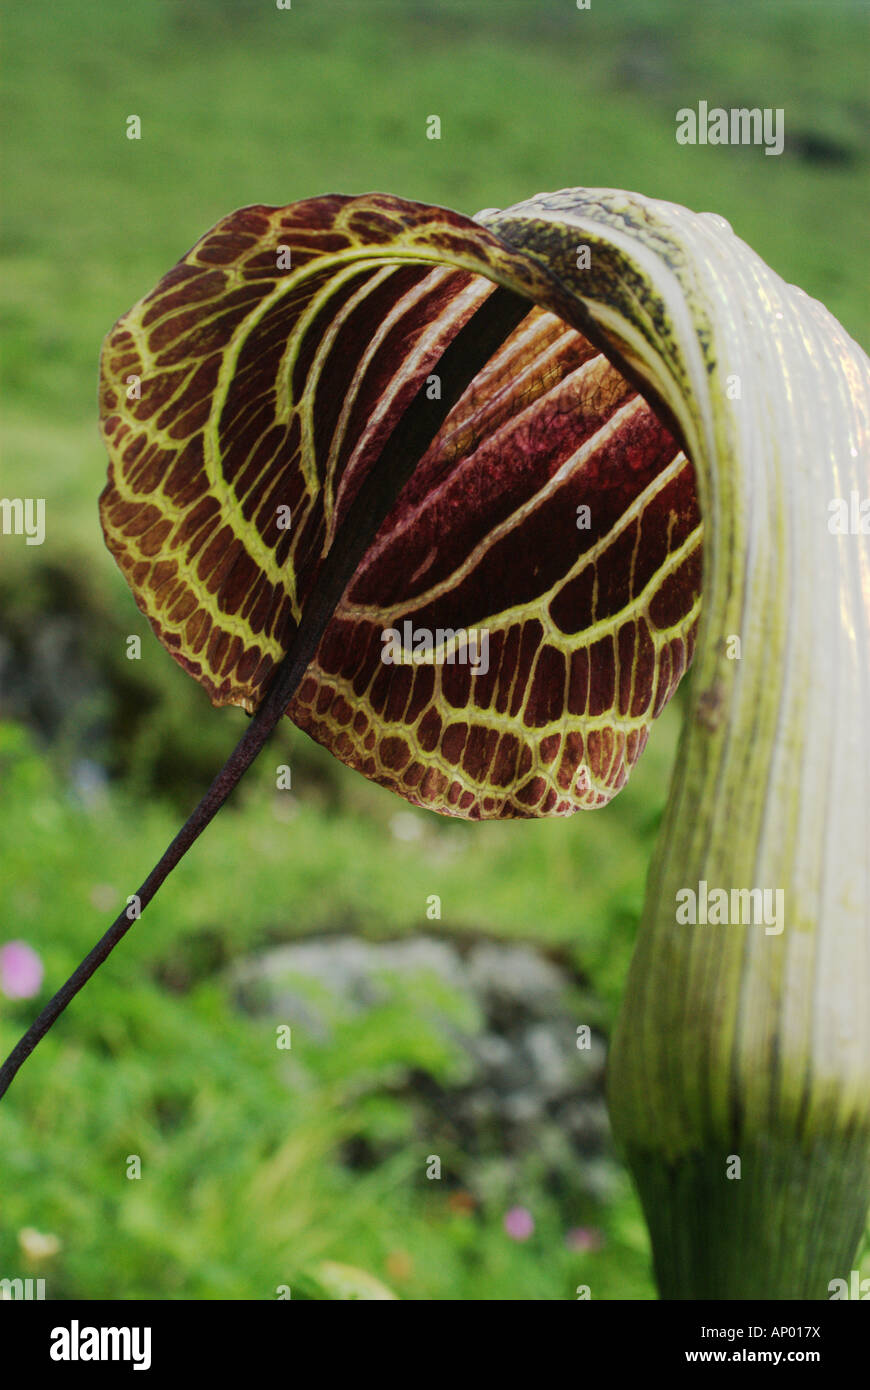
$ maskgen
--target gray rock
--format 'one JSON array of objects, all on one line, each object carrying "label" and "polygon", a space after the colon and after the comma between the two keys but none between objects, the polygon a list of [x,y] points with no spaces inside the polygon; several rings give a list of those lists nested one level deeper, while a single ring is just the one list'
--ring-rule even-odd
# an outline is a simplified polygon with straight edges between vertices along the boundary
[{"label": "gray rock", "polygon": [[408,1101],[421,1142],[433,1153],[448,1149],[454,1156],[452,1177],[479,1194],[488,1189],[496,1172],[506,1192],[528,1161],[542,1167],[562,1191],[596,1196],[609,1190],[618,1171],[609,1151],[609,1128],[603,1093],[605,1043],[593,1031],[588,1049],[577,1048],[577,1026],[586,1011],[570,973],[528,945],[487,941],[471,944],[423,935],[398,941],[374,942],[340,936],[303,940],[237,964],[230,975],[239,1004],[248,1010],[271,1015],[307,1035],[307,1045],[326,1045],[338,1024],[413,993],[414,1005],[466,1059],[450,1082],[415,1071],[390,1072],[389,1092]]}]

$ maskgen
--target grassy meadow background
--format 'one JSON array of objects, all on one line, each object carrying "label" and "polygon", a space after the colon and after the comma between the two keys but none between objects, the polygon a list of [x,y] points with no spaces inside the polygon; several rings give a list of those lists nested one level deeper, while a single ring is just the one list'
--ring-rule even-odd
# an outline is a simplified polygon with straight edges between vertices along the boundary
[{"label": "grassy meadow background", "polygon": [[[26,940],[47,970],[38,1000],[0,1000],[0,1051],[4,1054],[138,885],[239,735],[244,715],[216,709],[156,643],[103,545],[96,506],[106,467],[96,428],[97,360],[104,333],[220,216],[245,203],[283,204],[319,193],[382,190],[471,212],[569,185],[622,187],[720,213],[777,271],[826,303],[866,349],[870,344],[866,281],[868,206],[867,8],[858,4],[595,0],[588,12],[565,0],[362,3],[298,0],[285,12],[269,0],[72,0],[3,7],[1,495],[46,498],[47,534],[42,548],[0,537],[0,941]],[[599,1201],[553,1189],[532,1165],[457,1202],[455,1181],[426,1182],[425,1158],[441,1141],[416,1133],[407,1106],[390,1092],[397,1069],[448,1079],[460,1063],[410,998],[314,1045],[300,1036],[305,1084],[287,1085],[272,1023],[239,1010],[226,979],[232,961],[307,934],[344,931],[379,939],[425,931],[539,943],[567,965],[584,990],[585,1018],[607,1034],[616,1015],[679,727],[679,698],[664,715],[629,786],[607,809],[566,822],[466,825],[417,812],[347,771],[288,725],[131,934],[25,1067],[0,1110],[0,1277],[38,1272],[58,1298],[269,1298],[284,1283],[299,1297],[344,1297],[320,1277],[320,1261],[338,1261],[385,1282],[402,1299],[566,1299],[587,1283],[594,1298],[653,1298],[646,1233],[627,1177]],[[676,145],[675,110],[704,100],[712,105],[785,108],[786,152]],[[535,1234],[512,1241],[502,1222],[514,1203],[533,1213]],[[59,1238],[54,1256],[20,1241],[28,1227]],[[274,765],[292,763],[293,798],[275,796]],[[573,1249],[565,1234],[576,1226],[596,1231],[595,1249]],[[428,894],[442,896],[443,920],[426,922]],[[127,635],[142,636],[142,660],[126,661]],[[442,140],[425,139],[428,115],[441,116]],[[126,1179],[127,1155],[141,1155],[142,1179]],[[128,115],[141,117],[142,140],[126,139]],[[363,1140],[374,1160],[350,1162]]]}]

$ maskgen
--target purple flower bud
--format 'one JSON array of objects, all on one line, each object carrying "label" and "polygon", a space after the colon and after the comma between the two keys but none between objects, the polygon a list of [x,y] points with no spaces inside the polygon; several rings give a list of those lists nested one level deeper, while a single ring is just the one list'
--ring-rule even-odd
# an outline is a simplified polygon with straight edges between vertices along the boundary
[{"label": "purple flower bud", "polygon": [[532,1214],[524,1207],[516,1206],[509,1209],[504,1216],[504,1228],[508,1236],[515,1240],[523,1241],[527,1239],[534,1233],[535,1225]]},{"label": "purple flower bud", "polygon": [[44,972],[40,957],[29,945],[21,941],[11,941],[0,947],[0,991],[11,999],[23,999],[30,998],[37,994],[41,986]]},{"label": "purple flower bud", "polygon": [[565,1242],[568,1248],[576,1251],[587,1252],[599,1250],[603,1244],[603,1237],[600,1231],[595,1228],[576,1227],[569,1230],[566,1235]]}]

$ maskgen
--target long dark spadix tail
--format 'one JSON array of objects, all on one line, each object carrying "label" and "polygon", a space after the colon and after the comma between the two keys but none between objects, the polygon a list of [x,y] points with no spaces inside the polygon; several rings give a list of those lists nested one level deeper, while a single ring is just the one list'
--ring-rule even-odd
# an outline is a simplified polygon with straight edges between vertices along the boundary
[{"label": "long dark spadix tail", "polygon": [[512,292],[498,286],[449,344],[438,364],[441,399],[429,400],[422,386],[397,424],[350,507],[318,574],[316,585],[304,607],[299,627],[256,713],[218,775],[134,896],[135,904],[123,910],[22,1037],[0,1069],[0,1098],[4,1095],[23,1062],[149,904],[164,881],[208,825],[265,744],[298,687],[338,603],[364,555],[409,477],[468,385],[529,311],[529,303]]}]

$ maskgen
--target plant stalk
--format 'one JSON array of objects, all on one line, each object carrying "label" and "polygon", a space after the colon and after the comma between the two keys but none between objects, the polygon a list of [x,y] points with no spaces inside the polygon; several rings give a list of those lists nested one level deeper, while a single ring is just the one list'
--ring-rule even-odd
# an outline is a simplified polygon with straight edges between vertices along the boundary
[{"label": "plant stalk", "polygon": [[449,412],[504,340],[530,311],[528,301],[498,285],[456,335],[439,360],[440,400],[429,400],[424,382],[397,424],[354,499],[317,574],[297,630],[260,706],[220,772],[137,892],[138,915],[128,916],[132,908],[125,908],[60,989],[54,995],[0,1067],[0,1099],[5,1094],[24,1061],[150,903],[165,880],[209,824],[269,738],[298,687],[344,591],[406,482],[438,433]]}]

